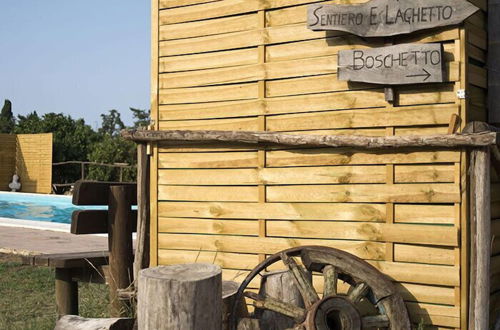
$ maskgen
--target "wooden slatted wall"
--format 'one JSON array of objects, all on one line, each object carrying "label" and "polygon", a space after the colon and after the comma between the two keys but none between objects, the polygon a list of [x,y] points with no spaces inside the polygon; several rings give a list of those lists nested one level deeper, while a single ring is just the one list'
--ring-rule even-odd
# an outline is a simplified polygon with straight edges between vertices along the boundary
[{"label": "wooden slatted wall", "polygon": [[20,176],[22,185],[21,192],[50,194],[52,189],[52,144],[53,138],[51,132],[46,134],[23,134],[17,135],[16,160],[16,173]]},{"label": "wooden slatted wall", "polygon": [[[204,146],[191,144],[181,146],[153,145],[152,180],[152,219],[152,265],[200,261],[217,263],[223,267],[225,279],[241,280],[266,255],[297,245],[324,245],[342,249],[365,259],[398,282],[414,322],[445,328],[467,328],[467,188],[466,184],[467,156],[465,152],[445,150],[364,151],[348,149],[251,148],[237,145]],[[310,134],[400,135],[446,133],[452,114],[463,118],[462,127],[480,111],[469,114],[469,100],[458,99],[455,93],[470,81],[470,99],[475,106],[484,96],[480,66],[469,66],[468,57],[484,62],[480,28],[484,11],[471,18],[465,27],[454,27],[386,39],[366,40],[342,33],[310,32],[305,25],[307,4],[323,1],[299,0],[153,0],[152,112],[157,129],[261,130]],[[348,84],[336,79],[337,52],[342,49],[374,47],[408,42],[438,42],[444,45],[447,83],[396,88],[397,101],[393,106],[385,101],[383,88],[364,84]],[[364,1],[352,0],[341,3],[359,3]]]},{"label": "wooden slatted wall", "polygon": [[16,136],[9,134],[0,134],[0,191],[5,191],[9,190],[8,186],[12,179],[12,175],[14,174],[15,166],[16,142]]}]

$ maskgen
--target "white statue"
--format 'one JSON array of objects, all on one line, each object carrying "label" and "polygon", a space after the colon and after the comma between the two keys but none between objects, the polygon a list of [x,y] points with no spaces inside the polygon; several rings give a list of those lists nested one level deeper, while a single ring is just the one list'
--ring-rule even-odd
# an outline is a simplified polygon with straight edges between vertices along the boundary
[{"label": "white statue", "polygon": [[9,188],[10,188],[12,192],[15,192],[21,189],[21,183],[19,181],[19,176],[16,174],[14,174],[12,180],[13,181],[9,184]]}]

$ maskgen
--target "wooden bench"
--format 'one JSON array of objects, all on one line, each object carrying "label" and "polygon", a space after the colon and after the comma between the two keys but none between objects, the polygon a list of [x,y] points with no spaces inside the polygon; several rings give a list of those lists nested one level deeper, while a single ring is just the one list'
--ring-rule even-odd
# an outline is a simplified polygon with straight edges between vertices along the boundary
[{"label": "wooden bench", "polygon": [[23,257],[23,264],[35,266],[43,266],[55,268],[55,290],[57,311],[59,316],[70,314],[71,315],[78,315],[78,282],[106,283],[105,275],[107,268],[109,255],[109,251],[99,251],[97,252],[69,253],[57,254],[49,254]]},{"label": "wooden bench", "polygon": [[126,183],[83,181],[78,181],[75,186],[72,203],[79,206],[108,206],[108,210],[78,210],[73,212],[70,232],[75,235],[90,234],[108,234],[109,251],[53,254],[24,257],[24,263],[30,265],[54,267],[56,274],[56,303],[59,316],[70,314],[78,316],[78,282],[107,283],[110,287],[110,293],[111,315],[117,317],[124,314],[124,303],[118,297],[118,290],[128,288],[132,282],[133,253],[132,240],[132,233],[136,231],[137,211],[132,210],[132,206],[137,204],[137,185],[133,183]]}]

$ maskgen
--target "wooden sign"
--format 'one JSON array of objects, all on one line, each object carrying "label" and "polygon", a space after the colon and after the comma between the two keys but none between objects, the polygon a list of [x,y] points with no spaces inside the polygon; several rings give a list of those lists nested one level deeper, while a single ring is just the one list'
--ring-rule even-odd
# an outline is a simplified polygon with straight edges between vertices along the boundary
[{"label": "wooden sign", "polygon": [[352,50],[345,50],[339,51],[338,58],[338,76],[339,80],[391,85],[396,85],[443,82],[443,53],[441,44],[401,44],[399,45],[379,48]]},{"label": "wooden sign", "polygon": [[334,30],[347,32],[364,37],[375,37],[390,36],[409,33],[420,30],[459,24],[480,9],[465,0],[373,0],[360,5],[334,5],[316,4],[308,6],[308,28],[314,30]]}]

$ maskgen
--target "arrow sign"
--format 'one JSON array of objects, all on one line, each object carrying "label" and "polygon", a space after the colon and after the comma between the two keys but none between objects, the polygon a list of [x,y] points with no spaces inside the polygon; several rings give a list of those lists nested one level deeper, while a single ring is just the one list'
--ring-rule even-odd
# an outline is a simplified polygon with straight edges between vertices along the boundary
[{"label": "arrow sign", "polygon": [[480,9],[465,0],[373,0],[359,5],[337,5],[313,4],[308,7],[308,28],[314,30],[332,30],[348,32],[363,37],[378,37],[405,34],[420,30],[459,24]]},{"label": "arrow sign", "polygon": [[344,50],[339,51],[338,58],[338,76],[339,80],[371,83],[389,85],[399,85],[423,83],[435,83],[444,81],[443,74],[443,53],[441,44],[402,44],[393,46],[369,49]]},{"label": "arrow sign", "polygon": [[422,74],[407,75],[406,77],[408,78],[417,77],[424,77],[423,82],[427,81],[432,75],[425,69],[423,69],[424,73]]}]

